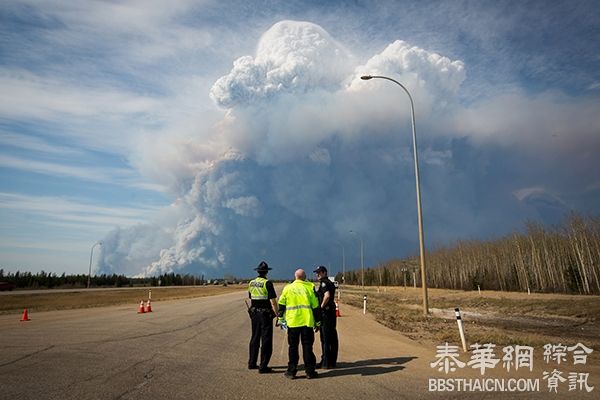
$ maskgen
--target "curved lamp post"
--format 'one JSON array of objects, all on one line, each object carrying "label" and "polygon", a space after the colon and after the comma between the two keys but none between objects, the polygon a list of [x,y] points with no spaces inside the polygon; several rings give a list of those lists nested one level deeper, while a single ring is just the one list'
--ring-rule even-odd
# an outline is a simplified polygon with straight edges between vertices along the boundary
[{"label": "curved lamp post", "polygon": [[420,187],[419,170],[418,165],[417,144],[415,122],[414,104],[412,97],[406,87],[399,82],[391,78],[383,76],[376,76],[366,75],[361,77],[362,80],[383,79],[390,81],[400,86],[405,91],[409,98],[411,107],[412,134],[413,138],[413,149],[415,173],[418,220],[419,236],[420,259],[422,286],[423,300],[423,310],[425,315],[429,314],[428,306],[428,302],[425,259],[424,248],[424,240],[421,203]]},{"label": "curved lamp post", "polygon": [[98,245],[102,246],[100,245],[104,244],[100,241],[98,241],[92,246],[91,250],[89,268],[87,284],[87,288],[90,288],[91,280],[91,269],[93,254],[94,248]]}]

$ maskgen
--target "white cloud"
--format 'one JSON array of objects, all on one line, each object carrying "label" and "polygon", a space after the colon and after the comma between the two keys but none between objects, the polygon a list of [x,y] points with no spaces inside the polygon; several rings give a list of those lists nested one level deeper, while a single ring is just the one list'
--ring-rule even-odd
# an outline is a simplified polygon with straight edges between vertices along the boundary
[{"label": "white cloud", "polygon": [[[55,252],[59,252],[65,254],[76,252],[79,252],[81,248],[88,249],[90,246],[90,242],[84,239],[83,240],[75,241],[70,240],[67,242],[64,240],[46,240],[42,241],[38,239],[28,240],[16,240],[10,237],[2,237],[0,248],[10,249],[11,252],[27,251],[33,253],[32,250],[42,250]],[[8,260],[3,259],[6,263]],[[3,252],[3,256],[7,255]],[[42,258],[42,265],[44,260]]]},{"label": "white cloud", "polygon": [[159,109],[159,103],[156,99],[113,88],[90,85],[86,86],[79,84],[75,85],[67,80],[45,77],[23,70],[11,70],[1,69],[0,74],[0,86],[4,89],[0,98],[0,115],[5,118],[30,118],[42,120],[56,118],[57,114],[79,118],[101,117],[111,119],[116,119],[138,113],[148,113]]},{"label": "white cloud", "polygon": [[204,27],[194,26],[189,19],[190,11],[199,12],[213,1],[177,0],[167,2],[130,0],[111,2],[93,0],[81,3],[59,0],[35,1],[10,1],[6,6],[9,14],[17,21],[31,21],[20,33],[6,32],[16,36],[14,41],[10,35],[6,41],[17,42],[7,53],[6,64],[0,70],[0,117],[9,121],[26,121],[45,136],[73,144],[78,147],[129,156],[143,139],[144,133],[161,131],[183,115],[196,114],[210,102],[208,98],[203,102],[198,102],[198,88],[208,84],[207,77],[198,77],[195,73],[202,52],[214,48],[212,36]]},{"label": "white cloud", "polygon": [[75,155],[80,156],[86,153],[76,148],[53,144],[41,138],[36,137],[13,132],[11,132],[0,130],[0,144],[6,146],[10,146],[39,153],[45,153],[54,155],[73,156]]},{"label": "white cloud", "polygon": [[123,186],[131,186],[153,191],[164,192],[166,188],[157,184],[147,182],[139,176],[138,172],[132,169],[108,167],[72,165],[63,164],[51,162],[37,161],[31,159],[0,154],[0,167],[15,169],[51,176],[60,177],[76,178],[83,181],[110,184],[117,184]]},{"label": "white cloud", "polygon": [[115,226],[130,226],[147,221],[151,216],[156,215],[162,208],[133,206],[129,207],[106,207],[94,205],[90,203],[75,199],[45,196],[35,196],[1,192],[0,197],[0,209],[8,210],[20,214],[32,214],[42,218],[41,222],[45,224],[78,224],[82,227],[86,224],[96,226],[104,226],[104,229],[110,229]]},{"label": "white cloud", "polygon": [[350,71],[351,65],[351,55],[320,26],[308,22],[290,21],[281,21],[272,26],[260,39],[255,56],[243,56],[235,61],[232,71],[218,80],[211,89],[210,96],[219,106],[228,107],[252,104],[263,99],[268,99],[279,93],[292,93],[301,94],[315,90],[337,90]]},{"label": "white cloud", "polygon": [[117,60],[138,64],[149,63],[188,51],[193,51],[210,45],[213,39],[208,32],[190,28],[179,22],[193,8],[200,9],[209,1],[185,0],[174,0],[169,2],[150,0],[146,1],[134,0],[119,1],[115,3],[95,0],[78,3],[64,0],[43,1],[19,0],[20,5],[28,4],[29,8],[15,12],[33,12],[41,19],[60,22],[59,27],[45,31],[45,39],[55,47],[64,46],[74,48],[95,46],[97,48],[109,47],[113,50],[110,54]]},{"label": "white cloud", "polygon": [[[128,90],[107,86],[103,83],[95,83],[83,84],[59,78],[47,77],[20,70],[0,70],[0,85],[3,89],[0,95],[0,118],[7,121],[27,121],[35,132],[46,137],[49,142],[69,143],[73,147],[83,150],[91,150],[124,155],[129,153],[137,144],[140,136],[144,130],[156,129],[161,115],[168,112],[164,99],[136,94]],[[38,139],[37,148],[41,145]]]},{"label": "white cloud", "polygon": [[357,65],[356,59],[319,26],[308,22],[282,21],[270,28],[261,38],[255,55],[239,57],[230,73],[218,79],[211,89],[211,96],[218,105],[231,108],[226,125],[222,124],[222,134],[231,146],[257,159],[266,166],[308,157],[324,141],[336,135],[342,135],[349,139],[371,133],[371,124],[397,126],[397,117],[408,118],[410,109],[406,107],[398,108],[398,98],[405,100],[405,95],[398,92],[395,87],[385,91],[376,83],[366,83],[360,80],[361,73],[388,74],[402,80],[410,87],[418,107],[418,117],[435,108],[448,108],[448,104],[457,105],[456,94],[465,77],[465,69],[462,61],[449,59],[397,40],[362,65]]},{"label": "white cloud", "polygon": [[369,59],[365,65],[357,67],[352,86],[360,84],[360,75],[381,75],[395,77],[406,85],[414,87],[420,94],[422,89],[439,97],[445,98],[456,95],[466,76],[464,63],[459,60],[451,60],[438,54],[411,45],[399,39],[388,46],[380,53]]}]

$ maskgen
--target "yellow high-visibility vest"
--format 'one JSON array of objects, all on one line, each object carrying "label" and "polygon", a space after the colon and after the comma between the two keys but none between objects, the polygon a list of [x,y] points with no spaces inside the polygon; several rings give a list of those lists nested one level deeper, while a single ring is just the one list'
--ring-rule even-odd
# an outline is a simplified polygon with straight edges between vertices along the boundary
[{"label": "yellow high-visibility vest", "polygon": [[268,280],[262,277],[258,277],[251,281],[250,281],[248,290],[250,294],[252,300],[268,300],[268,292],[266,286]]},{"label": "yellow high-visibility vest", "polygon": [[285,313],[284,317],[288,327],[309,327],[313,328],[315,325],[315,321],[313,313],[313,309],[318,308],[318,300],[314,290],[313,283],[300,280],[295,280],[294,282],[285,286],[279,299],[279,305],[285,306]]}]

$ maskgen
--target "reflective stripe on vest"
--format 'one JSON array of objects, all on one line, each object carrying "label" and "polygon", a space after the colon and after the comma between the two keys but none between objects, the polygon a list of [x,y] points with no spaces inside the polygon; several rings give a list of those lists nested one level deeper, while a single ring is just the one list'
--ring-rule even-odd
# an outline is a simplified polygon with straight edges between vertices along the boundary
[{"label": "reflective stripe on vest", "polygon": [[268,292],[266,287],[267,279],[261,277],[257,277],[249,283],[249,292],[252,300],[268,300]]},{"label": "reflective stripe on vest", "polygon": [[279,299],[279,304],[285,307],[285,313],[284,317],[286,321],[287,326],[292,328],[297,327],[314,327],[315,323],[313,309],[318,308],[318,300],[314,290],[313,283],[300,280],[296,280],[284,288]]},{"label": "reflective stripe on vest", "polygon": [[286,307],[286,310],[289,311],[300,309],[303,309],[301,308],[312,310],[312,308],[308,305],[296,305],[298,306],[294,306]]}]

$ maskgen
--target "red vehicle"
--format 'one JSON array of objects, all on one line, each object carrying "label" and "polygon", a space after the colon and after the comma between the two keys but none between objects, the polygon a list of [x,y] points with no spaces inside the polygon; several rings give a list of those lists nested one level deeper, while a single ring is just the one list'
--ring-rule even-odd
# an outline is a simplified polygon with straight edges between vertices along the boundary
[{"label": "red vehicle", "polygon": [[5,282],[0,282],[0,291],[4,291],[7,290],[12,291],[16,286],[16,285],[11,283]]}]

